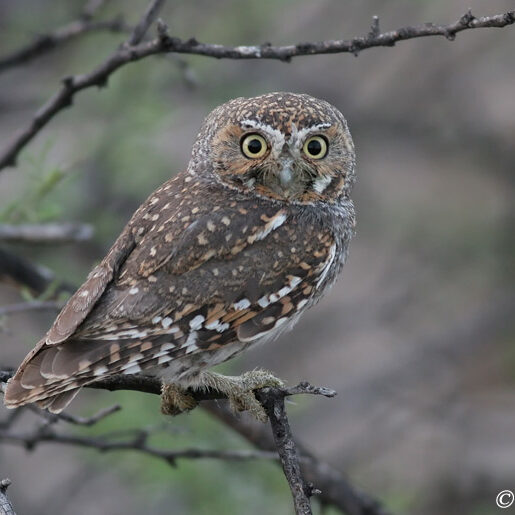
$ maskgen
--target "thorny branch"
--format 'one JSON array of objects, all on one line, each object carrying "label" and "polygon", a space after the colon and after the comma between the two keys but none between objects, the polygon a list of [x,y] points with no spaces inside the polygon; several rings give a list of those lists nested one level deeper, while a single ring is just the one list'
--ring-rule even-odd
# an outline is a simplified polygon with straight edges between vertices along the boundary
[{"label": "thorny branch", "polygon": [[131,62],[140,60],[152,55],[165,54],[191,54],[220,59],[272,59],[288,62],[294,57],[301,56],[340,53],[351,53],[357,56],[361,50],[382,46],[394,46],[397,42],[421,37],[442,36],[452,41],[457,33],[470,29],[495,27],[501,28],[515,23],[515,11],[492,16],[476,17],[469,11],[455,22],[447,25],[440,25],[429,23],[417,26],[410,26],[387,32],[380,32],[378,17],[374,17],[370,31],[366,35],[345,40],[328,40],[316,42],[299,43],[294,45],[276,46],[267,43],[260,45],[229,46],[203,43],[194,38],[185,40],[169,35],[167,26],[162,22],[158,22],[158,37],[152,40],[140,42],[162,4],[161,0],[154,0],[139,23],[128,41],[114,52],[101,64],[87,74],[64,77],[60,88],[35,114],[30,122],[16,133],[0,154],[0,170],[9,166],[15,166],[18,154],[53,117],[62,110],[71,105],[75,94],[84,89],[95,86],[100,87],[106,86],[109,77],[119,68]]},{"label": "thorny branch", "polygon": [[16,515],[12,506],[12,505],[7,497],[7,493],[6,492],[8,487],[12,482],[8,479],[2,479],[0,482],[0,515]]},{"label": "thorny branch", "polygon": [[[60,420],[76,424],[90,425],[92,420],[104,418],[115,411],[115,406],[88,419],[78,419],[67,414],[51,415],[31,407],[44,416],[47,422],[34,431],[25,433],[10,431],[10,423],[0,423],[0,442],[19,444],[31,450],[41,443],[49,442],[93,448],[103,452],[119,450],[133,450],[162,459],[174,465],[176,460],[184,458],[197,459],[203,458],[236,460],[257,459],[277,459],[277,450],[293,494],[297,514],[310,514],[309,497],[318,491],[313,489],[311,482],[321,489],[319,497],[322,503],[335,506],[349,515],[388,515],[379,503],[356,489],[337,471],[327,464],[320,461],[293,442],[284,406],[284,398],[291,395],[310,394],[334,396],[335,392],[329,389],[313,387],[306,382],[293,387],[263,388],[258,394],[270,418],[273,437],[261,423],[245,421],[233,415],[227,407],[208,403],[203,404],[206,409],[243,436],[260,451],[225,451],[190,449],[170,451],[149,446],[147,441],[151,433],[144,429],[133,431],[128,440],[113,440],[111,435],[93,438],[58,433],[49,426]],[[88,387],[111,390],[131,390],[160,395],[162,382],[155,378],[137,375],[119,375],[93,383]],[[190,390],[198,402],[226,398],[222,393],[212,390],[202,391]],[[13,374],[12,369],[0,370],[0,382],[6,382]]]}]

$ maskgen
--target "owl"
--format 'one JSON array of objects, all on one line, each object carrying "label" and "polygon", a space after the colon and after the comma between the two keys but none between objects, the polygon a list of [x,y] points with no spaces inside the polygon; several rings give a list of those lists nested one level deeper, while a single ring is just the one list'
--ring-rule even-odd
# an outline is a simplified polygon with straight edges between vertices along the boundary
[{"label": "owl", "polygon": [[295,323],[303,312],[316,303],[333,283],[345,261],[355,225],[355,211],[350,195],[355,178],[355,155],[353,142],[344,116],[328,102],[303,94],[279,92],[248,98],[236,98],[214,109],[206,118],[194,144],[187,169],[162,185],[139,207],[101,263],[92,270],[87,279],[67,303],[43,338],[27,356],[6,388],[4,403],[11,408],[33,402],[56,413],[64,409],[84,385],[117,374],[148,374],[162,378],[162,412],[173,415],[193,408],[196,402],[186,389],[214,388],[226,394],[235,410],[248,410],[260,420],[266,419],[262,408],[253,395],[253,389],[282,383],[268,371],[256,370],[232,377],[212,372],[209,368],[233,357],[254,345],[271,340]]}]

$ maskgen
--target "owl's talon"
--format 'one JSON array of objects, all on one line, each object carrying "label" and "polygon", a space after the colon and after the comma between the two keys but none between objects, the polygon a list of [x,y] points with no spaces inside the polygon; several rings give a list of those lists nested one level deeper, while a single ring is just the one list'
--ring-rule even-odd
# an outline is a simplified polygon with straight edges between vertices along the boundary
[{"label": "owl's talon", "polygon": [[190,411],[196,407],[198,403],[194,397],[186,392],[185,390],[174,384],[169,384],[163,383],[161,390],[161,413],[168,415],[174,416]]},{"label": "owl's talon", "polygon": [[261,404],[255,397],[254,390],[261,388],[268,387],[282,386],[285,383],[280,379],[276,377],[270,372],[258,369],[253,371],[246,372],[240,376],[226,376],[216,373],[207,371],[202,373],[200,377],[200,386],[209,387],[226,394],[228,398],[231,409],[235,412],[247,411],[252,416],[261,422],[266,422],[268,418],[266,412]]}]

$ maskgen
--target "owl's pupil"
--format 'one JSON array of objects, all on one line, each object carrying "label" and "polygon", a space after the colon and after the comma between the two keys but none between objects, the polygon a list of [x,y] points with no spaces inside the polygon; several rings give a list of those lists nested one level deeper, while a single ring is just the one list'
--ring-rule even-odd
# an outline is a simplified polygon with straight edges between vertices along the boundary
[{"label": "owl's pupil", "polygon": [[258,154],[262,149],[262,143],[257,139],[253,139],[251,140],[250,140],[247,147],[250,153],[254,154]]},{"label": "owl's pupil", "polygon": [[322,152],[322,147],[321,143],[317,140],[313,140],[308,143],[307,147],[308,153],[314,156],[316,156]]}]

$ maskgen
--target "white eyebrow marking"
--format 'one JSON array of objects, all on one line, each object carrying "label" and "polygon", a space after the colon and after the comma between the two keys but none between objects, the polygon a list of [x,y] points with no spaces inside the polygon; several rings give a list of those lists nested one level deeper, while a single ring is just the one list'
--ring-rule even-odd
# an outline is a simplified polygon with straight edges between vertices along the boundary
[{"label": "white eyebrow marking", "polygon": [[261,131],[268,136],[270,140],[269,143],[276,152],[281,150],[285,142],[285,138],[284,134],[280,131],[267,124],[263,124],[255,120],[245,119],[240,122],[241,127],[249,129],[250,128],[256,129]]},{"label": "white eyebrow marking", "polygon": [[295,124],[292,124],[292,129],[291,136],[288,141],[290,147],[297,144],[302,145],[304,141],[309,134],[329,128],[333,124],[329,123],[322,123],[315,125],[298,130]]}]

